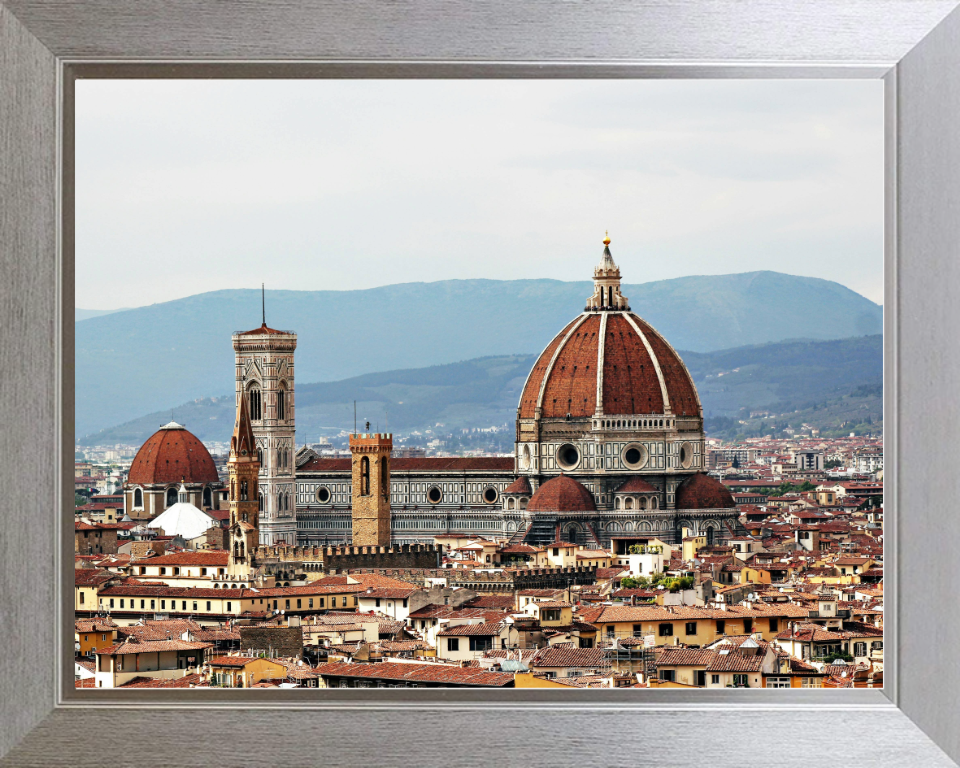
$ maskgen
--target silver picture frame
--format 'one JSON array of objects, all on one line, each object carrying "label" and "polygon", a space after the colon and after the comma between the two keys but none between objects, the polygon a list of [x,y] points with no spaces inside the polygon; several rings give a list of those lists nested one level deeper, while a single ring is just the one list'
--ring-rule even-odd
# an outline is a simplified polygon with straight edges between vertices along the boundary
[{"label": "silver picture frame", "polygon": [[[948,646],[960,633],[960,610],[951,572],[960,530],[954,491],[960,448],[956,383],[960,378],[960,304],[954,296],[960,277],[960,17],[957,0],[824,0],[820,2],[655,0],[600,4],[579,0],[375,2],[371,0],[236,0],[0,0],[0,304],[2,395],[3,516],[0,531],[0,766],[128,766],[427,765],[732,766],[736,765],[955,766],[960,759],[960,667]],[[69,577],[73,426],[73,85],[81,77],[438,77],[877,78],[885,83],[887,148],[884,317],[886,482],[885,689],[768,691],[544,691],[358,690],[225,691],[221,690],[77,691],[69,673],[73,628]]]}]

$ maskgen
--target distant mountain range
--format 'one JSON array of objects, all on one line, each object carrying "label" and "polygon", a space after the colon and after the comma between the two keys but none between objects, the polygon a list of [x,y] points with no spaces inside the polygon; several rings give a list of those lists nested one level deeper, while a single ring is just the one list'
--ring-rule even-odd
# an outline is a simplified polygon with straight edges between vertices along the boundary
[{"label": "distant mountain range", "polygon": [[[852,431],[839,425],[882,419],[882,336],[876,335],[833,341],[792,341],[704,353],[680,352],[697,385],[711,434],[732,435],[746,431],[781,429],[792,424],[796,428],[806,420],[827,431]],[[380,429],[407,433],[443,424],[445,429],[512,425],[523,385],[537,355],[490,356],[447,365],[360,375],[342,381],[296,385],[297,443],[309,442],[353,426],[353,401],[357,399],[359,419],[368,419]],[[90,436],[81,444],[141,443],[162,424],[172,419],[184,424],[202,440],[228,440],[234,417],[234,398],[231,393],[219,397],[196,399],[168,410],[161,410]]]},{"label": "distant mountain range", "polygon": [[[537,353],[582,308],[593,287],[589,282],[456,280],[431,283],[411,283],[358,291],[268,291],[266,301],[268,325],[298,332],[297,382],[336,381],[378,371],[435,366],[482,357]],[[224,290],[82,320],[76,323],[76,434],[82,437],[197,398],[217,397],[232,391],[234,370],[230,334],[260,326],[260,291]],[[883,308],[835,282],[771,272],[755,272],[720,276],[695,276],[622,287],[634,310],[658,329],[676,348],[704,352],[795,338],[832,339],[880,333]]]},{"label": "distant mountain range", "polygon": [[111,314],[118,312],[127,311],[131,308],[122,308],[111,310],[96,310],[75,308],[75,322]]}]

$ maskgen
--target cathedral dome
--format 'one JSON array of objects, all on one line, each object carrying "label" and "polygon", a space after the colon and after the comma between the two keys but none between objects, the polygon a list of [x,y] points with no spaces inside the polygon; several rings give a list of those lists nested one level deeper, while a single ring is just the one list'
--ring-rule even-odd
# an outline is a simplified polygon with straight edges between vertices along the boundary
[{"label": "cathedral dome", "polygon": [[630,310],[626,298],[620,292],[620,273],[611,256],[607,238],[602,259],[594,271],[595,293],[588,301],[587,309],[571,322],[551,341],[532,368],[521,395],[519,413],[520,419],[549,418],[588,418],[598,415],[646,415],[701,416],[700,402],[691,376],[677,353],[657,331]]},{"label": "cathedral dome", "polygon": [[181,483],[193,484],[218,483],[219,478],[214,462],[206,448],[194,435],[179,424],[170,422],[155,433],[141,446],[130,468],[127,483],[142,485]]},{"label": "cathedral dome", "polygon": [[542,484],[538,490],[532,496],[527,506],[527,510],[531,512],[577,512],[596,511],[594,499],[590,491],[583,485],[567,475],[562,474]]},{"label": "cathedral dome", "polygon": [[697,473],[690,476],[679,485],[676,491],[675,502],[676,509],[680,510],[730,508],[734,508],[736,504],[730,492],[721,482],[703,473]]}]

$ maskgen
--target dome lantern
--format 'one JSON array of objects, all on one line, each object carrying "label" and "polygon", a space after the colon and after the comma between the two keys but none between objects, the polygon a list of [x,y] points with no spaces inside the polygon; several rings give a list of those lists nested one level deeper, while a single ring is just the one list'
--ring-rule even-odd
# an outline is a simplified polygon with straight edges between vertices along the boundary
[{"label": "dome lantern", "polygon": [[620,289],[621,275],[618,267],[614,261],[609,246],[611,241],[608,232],[603,240],[604,248],[599,264],[595,267],[593,276],[594,282],[594,294],[587,300],[586,311],[630,311],[627,297],[623,296]]}]

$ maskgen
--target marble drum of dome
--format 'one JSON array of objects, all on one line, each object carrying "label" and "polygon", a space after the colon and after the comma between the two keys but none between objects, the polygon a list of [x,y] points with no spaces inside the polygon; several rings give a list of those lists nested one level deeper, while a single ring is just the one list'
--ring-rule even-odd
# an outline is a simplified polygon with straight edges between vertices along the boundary
[{"label": "marble drum of dome", "polygon": [[572,475],[593,490],[599,508],[612,508],[614,489],[632,476],[644,476],[660,496],[658,508],[673,508],[676,486],[690,475],[704,471],[704,442],[702,409],[692,377],[676,351],[657,331],[632,311],[620,288],[621,276],[606,238],[600,263],[594,269],[594,291],[583,312],[571,321],[548,345],[531,370],[524,387],[518,409],[516,455],[518,473],[546,480],[561,473]]}]

